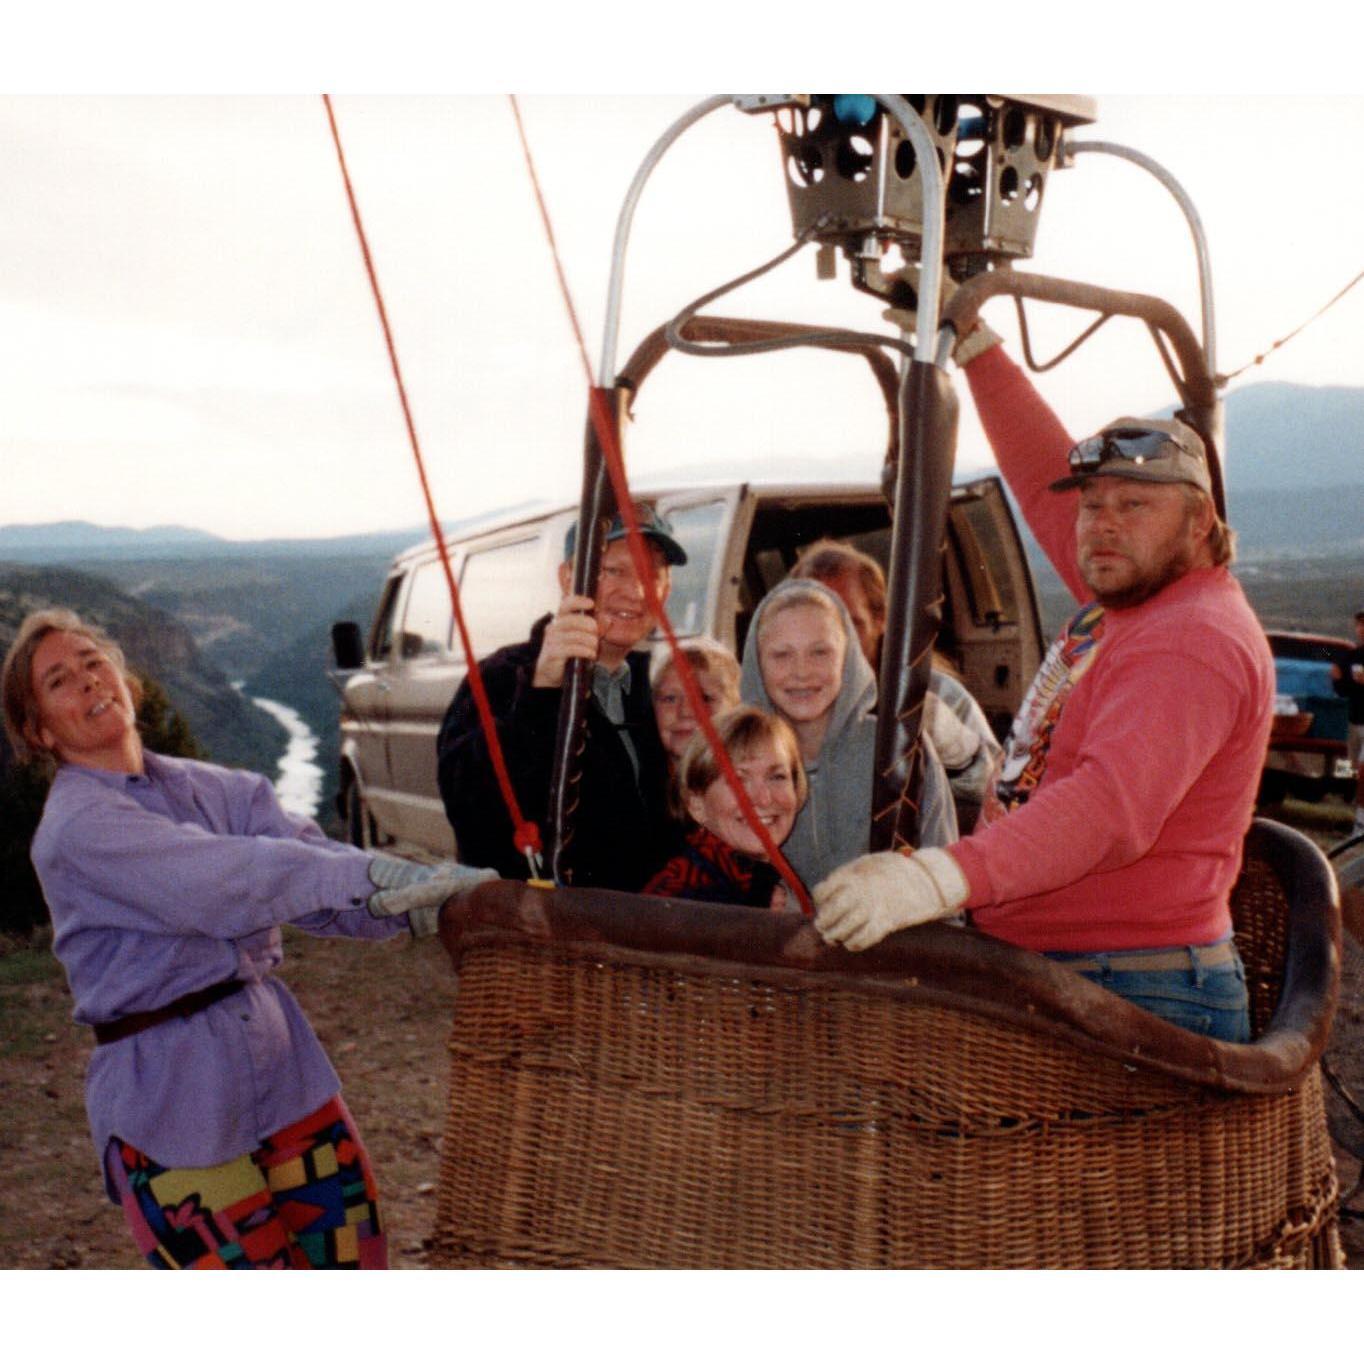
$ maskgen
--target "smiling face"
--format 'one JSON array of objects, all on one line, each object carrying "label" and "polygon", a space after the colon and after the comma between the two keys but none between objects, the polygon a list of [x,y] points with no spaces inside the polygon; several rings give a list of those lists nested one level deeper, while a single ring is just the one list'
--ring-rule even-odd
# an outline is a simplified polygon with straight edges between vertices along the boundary
[{"label": "smiling face", "polygon": [[1082,577],[1103,606],[1118,608],[1139,605],[1191,569],[1211,562],[1206,540],[1212,517],[1211,503],[1204,497],[1191,502],[1180,484],[1154,483],[1116,477],[1095,477],[1082,484],[1076,527],[1078,563]]},{"label": "smiling face", "polygon": [[[789,836],[800,804],[800,797],[792,755],[781,751],[771,739],[764,737],[733,758],[734,767],[763,825],[777,846]],[[716,777],[703,793],[688,793],[685,798],[687,810],[692,819],[731,847],[753,857],[766,858],[760,839],[749,825],[736,798],[722,777]]]},{"label": "smiling face", "polygon": [[[655,717],[663,746],[673,762],[678,761],[690,738],[697,732],[698,724],[674,668],[669,666],[659,675],[652,692]],[[712,715],[726,704],[733,704],[736,698],[729,695],[720,679],[709,671],[693,665],[694,674],[708,711]]]},{"label": "smiling face", "polygon": [[[609,668],[618,667],[630,651],[642,643],[652,630],[654,622],[648,611],[644,589],[635,571],[627,542],[623,539],[609,542],[603,549],[595,599],[595,615],[600,641],[598,660]],[[654,585],[661,604],[665,604],[670,588],[670,570],[659,547],[646,537],[645,541],[654,573]],[[572,560],[562,563],[559,572],[561,589],[567,594],[571,590]]]},{"label": "smiling face", "polygon": [[141,747],[135,726],[135,705],[124,674],[91,638],[75,632],[56,630],[42,638],[32,658],[31,684],[38,711],[34,739],[61,762],[120,771],[141,771]]},{"label": "smiling face", "polygon": [[774,709],[795,728],[804,758],[812,759],[817,755],[841,688],[847,641],[840,619],[832,608],[810,602],[798,602],[763,614],[758,641],[758,657],[763,683]]}]

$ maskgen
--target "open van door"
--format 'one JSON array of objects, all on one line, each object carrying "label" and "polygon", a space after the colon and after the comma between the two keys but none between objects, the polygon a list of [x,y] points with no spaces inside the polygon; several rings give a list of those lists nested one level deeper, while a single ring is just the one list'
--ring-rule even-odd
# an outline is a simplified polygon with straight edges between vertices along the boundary
[{"label": "open van door", "polygon": [[964,683],[983,708],[997,734],[1003,738],[1021,704],[1026,687],[1040,666],[1043,649],[1040,615],[1033,582],[1017,525],[999,477],[991,476],[955,487],[949,505],[944,571],[947,605],[938,647],[958,666]]}]

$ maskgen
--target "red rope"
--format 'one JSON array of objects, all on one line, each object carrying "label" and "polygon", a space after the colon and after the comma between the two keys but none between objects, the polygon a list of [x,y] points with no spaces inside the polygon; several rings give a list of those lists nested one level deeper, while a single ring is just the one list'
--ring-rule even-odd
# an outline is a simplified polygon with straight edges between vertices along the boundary
[{"label": "red rope", "polygon": [[324,93],[322,97],[336,151],[350,210],[379,317],[433,535],[439,553],[467,665],[469,682],[500,790],[514,828],[514,845],[529,858],[543,849],[538,826],[525,819],[516,798],[497,733],[496,726],[463,615],[458,589],[451,570],[448,552],[435,507],[386,309],[349,173],[330,97]]},{"label": "red rope", "polygon": [[589,387],[589,416],[603,453],[618,508],[627,531],[627,544],[650,611],[663,633],[671,651],[671,661],[686,694],[689,705],[714,754],[722,774],[769,860],[795,895],[804,913],[812,918],[814,910],[808,894],[760,818],[716,730],[690,664],[683,652],[655,587],[654,570],[640,530],[620,448],[611,393],[595,384],[580,326],[515,96],[509,96],[534,194],[544,226],[559,283]]}]

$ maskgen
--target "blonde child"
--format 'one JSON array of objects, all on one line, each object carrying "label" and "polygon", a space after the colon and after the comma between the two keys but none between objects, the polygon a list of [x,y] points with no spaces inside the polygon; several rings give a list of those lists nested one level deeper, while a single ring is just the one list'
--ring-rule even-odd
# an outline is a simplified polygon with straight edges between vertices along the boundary
[{"label": "blonde child", "polygon": [[[651,692],[658,731],[671,768],[675,769],[689,741],[699,728],[680,681],[669,649],[663,645],[656,654],[651,667]],[[739,705],[740,668],[737,658],[715,639],[700,637],[685,642],[680,649],[692,669],[709,713],[713,716]]]}]

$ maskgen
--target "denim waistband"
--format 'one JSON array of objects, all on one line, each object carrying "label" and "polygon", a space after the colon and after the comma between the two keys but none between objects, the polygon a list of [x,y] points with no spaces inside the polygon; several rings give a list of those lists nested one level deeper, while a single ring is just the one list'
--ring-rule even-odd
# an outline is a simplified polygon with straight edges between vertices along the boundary
[{"label": "denim waistband", "polygon": [[1214,967],[1229,964],[1238,959],[1234,942],[1228,937],[1207,945],[1148,950],[1140,949],[1087,954],[1045,953],[1049,958],[1067,969],[1079,972],[1099,972],[1107,970],[1117,972],[1158,971]]}]

